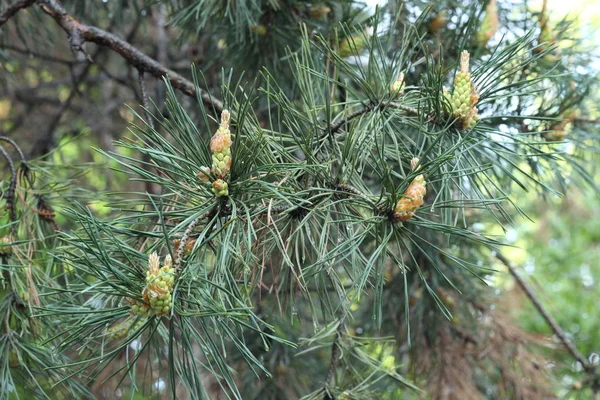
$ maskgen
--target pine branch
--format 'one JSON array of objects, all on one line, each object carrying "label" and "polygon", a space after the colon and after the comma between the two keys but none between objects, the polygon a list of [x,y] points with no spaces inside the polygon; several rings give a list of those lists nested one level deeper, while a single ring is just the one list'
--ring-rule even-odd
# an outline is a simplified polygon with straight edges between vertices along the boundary
[{"label": "pine branch", "polygon": [[[183,93],[191,97],[197,96],[195,84],[175,72],[167,68],[126,41],[113,34],[94,26],[87,25],[78,21],[67,12],[58,0],[43,0],[39,2],[43,11],[54,19],[57,23],[69,36],[72,50],[84,52],[83,46],[87,41],[110,49],[118,54],[137,69],[147,72],[160,79],[165,76],[173,87],[178,89]],[[223,105],[221,101],[211,96],[207,91],[200,90],[199,96],[206,105],[214,107],[219,112],[223,110]],[[30,1],[21,8],[31,5],[34,1]]]},{"label": "pine branch", "polygon": [[36,0],[18,0],[12,4],[7,7],[4,12],[0,13],[0,27],[5,23],[19,11],[32,5]]}]

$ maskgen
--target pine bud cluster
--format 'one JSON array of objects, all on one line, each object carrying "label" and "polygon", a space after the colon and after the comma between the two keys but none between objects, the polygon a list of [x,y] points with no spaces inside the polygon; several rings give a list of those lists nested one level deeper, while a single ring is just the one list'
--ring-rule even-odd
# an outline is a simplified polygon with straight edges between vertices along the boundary
[{"label": "pine bud cluster", "polygon": [[224,109],[221,115],[221,122],[219,128],[212,138],[210,144],[210,149],[212,153],[212,173],[219,179],[225,179],[229,173],[232,161],[231,154],[231,148],[232,142],[231,133],[229,129],[230,112]]},{"label": "pine bud cluster", "polygon": [[[416,176],[405,191],[402,198],[397,203],[394,210],[394,220],[405,222],[411,219],[414,214],[423,204],[423,200],[426,193],[426,182],[423,174]],[[411,161],[411,168],[414,170],[418,169],[419,158],[413,158]]]},{"label": "pine bud cluster", "polygon": [[217,179],[212,182],[212,189],[217,197],[229,196],[227,178],[231,169],[232,161],[232,156],[231,152],[232,140],[231,133],[229,129],[230,114],[228,110],[222,110],[220,125],[216,132],[211,139],[210,145],[210,149],[212,153],[212,169],[205,166],[200,168],[200,171],[196,174],[201,183],[208,183],[213,176]]},{"label": "pine bud cluster", "polygon": [[160,259],[156,252],[149,255],[148,268],[146,275],[146,286],[142,292],[143,302],[131,300],[131,309],[133,314],[144,316],[156,315],[160,316],[165,315],[171,310],[172,294],[175,277],[175,270],[172,264],[172,259],[170,255],[166,256],[162,267],[160,267]]},{"label": "pine bud cluster", "polygon": [[229,195],[227,182],[223,181],[222,179],[218,179],[212,183],[212,188],[213,192],[216,196],[217,197],[224,197]]},{"label": "pine bud cluster", "polygon": [[452,94],[448,93],[445,89],[443,94],[451,105],[453,116],[460,122],[462,129],[469,129],[473,128],[479,119],[476,105],[479,100],[479,95],[471,79],[469,63],[470,59],[470,55],[468,51],[464,50],[461,54],[460,65],[460,70],[456,75],[454,81],[454,86]]}]

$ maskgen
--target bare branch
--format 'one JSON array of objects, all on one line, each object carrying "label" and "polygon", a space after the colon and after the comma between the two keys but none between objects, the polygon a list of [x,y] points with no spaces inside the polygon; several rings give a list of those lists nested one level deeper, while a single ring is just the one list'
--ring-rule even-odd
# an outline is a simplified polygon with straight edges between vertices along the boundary
[{"label": "bare branch", "polygon": [[173,87],[191,97],[199,96],[205,105],[212,106],[218,113],[224,109],[221,101],[211,96],[208,92],[201,90],[198,94],[193,83],[175,72],[167,68],[126,41],[111,33],[93,26],[83,24],[67,13],[67,12],[58,0],[44,0],[39,2],[43,11],[54,19],[69,36],[71,45],[74,50],[83,51],[84,42],[91,42],[114,51],[139,70],[143,70],[158,78],[166,77]]},{"label": "bare branch", "polygon": [[32,5],[36,0],[18,0],[7,7],[0,15],[0,27],[5,23],[19,11]]},{"label": "bare branch", "polygon": [[0,47],[3,49],[26,55],[32,56],[39,59],[43,60],[62,64],[71,65],[78,63],[78,61],[74,60],[70,60],[41,53],[28,49],[22,48],[8,44],[2,44]]}]

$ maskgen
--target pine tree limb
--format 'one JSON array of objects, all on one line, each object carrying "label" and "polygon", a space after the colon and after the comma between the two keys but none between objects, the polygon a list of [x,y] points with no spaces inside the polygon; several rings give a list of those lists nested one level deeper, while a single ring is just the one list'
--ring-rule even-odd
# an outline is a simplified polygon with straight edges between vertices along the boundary
[{"label": "pine tree limb", "polygon": [[58,0],[43,0],[39,3],[43,11],[54,19],[57,23],[69,36],[72,48],[77,51],[83,51],[84,42],[91,42],[103,47],[109,48],[139,70],[143,70],[158,78],[166,77],[172,86],[190,97],[194,97],[198,94],[206,106],[211,106],[220,113],[223,109],[223,103],[202,89],[197,94],[195,84],[175,72],[167,68],[126,41],[113,34],[99,28],[81,23],[69,14]]},{"label": "pine tree limb", "polygon": [[36,0],[18,0],[7,7],[4,12],[0,13],[0,27],[5,23],[11,18],[19,11],[32,5]]}]

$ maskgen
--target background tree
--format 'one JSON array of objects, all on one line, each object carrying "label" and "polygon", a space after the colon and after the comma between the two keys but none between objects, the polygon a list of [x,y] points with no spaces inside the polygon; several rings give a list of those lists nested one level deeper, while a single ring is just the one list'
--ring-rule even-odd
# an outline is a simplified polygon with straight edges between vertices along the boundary
[{"label": "background tree", "polygon": [[[147,398],[342,399],[409,398],[461,399],[550,398],[557,394],[590,397],[600,390],[593,345],[580,346],[553,318],[531,284],[522,279],[499,234],[526,216],[525,193],[541,203],[583,187],[595,191],[596,115],[593,99],[596,81],[592,43],[582,39],[573,20],[553,18],[545,2],[539,11],[510,1],[454,2],[390,1],[374,11],[356,1],[115,1],[16,0],[0,2],[2,152],[8,173],[3,181],[2,291],[0,341],[0,398]],[[504,264],[522,290],[551,331],[573,362],[571,371],[549,368],[545,337],[520,329],[506,299],[491,285]],[[568,392],[558,379],[568,374]]]}]

